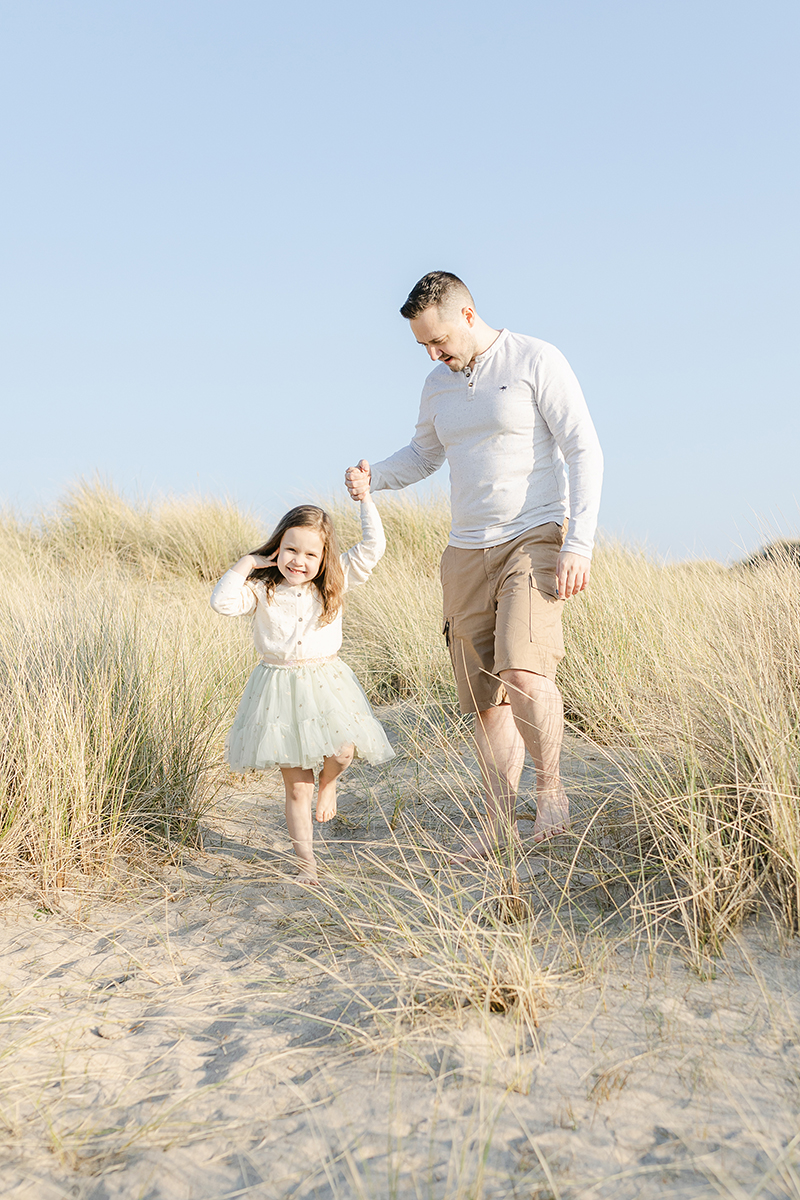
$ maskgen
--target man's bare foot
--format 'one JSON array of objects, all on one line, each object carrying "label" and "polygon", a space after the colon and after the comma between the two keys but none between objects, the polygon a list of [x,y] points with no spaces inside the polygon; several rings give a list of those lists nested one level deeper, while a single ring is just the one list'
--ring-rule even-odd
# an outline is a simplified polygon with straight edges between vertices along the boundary
[{"label": "man's bare foot", "polygon": [[495,848],[493,844],[489,845],[482,834],[463,843],[449,854],[450,861],[457,865],[466,865],[471,862],[485,860],[491,857]]},{"label": "man's bare foot", "polygon": [[[475,862],[490,859],[500,850],[508,848],[509,843],[502,842],[487,831],[480,834],[466,841],[459,847],[450,853],[450,861],[457,865],[466,865],[471,862]],[[521,851],[522,847],[516,826],[512,833],[510,843],[516,851]]]},{"label": "man's bare foot", "polygon": [[568,797],[562,786],[555,792],[537,795],[533,840],[534,844],[540,844],[554,837],[569,831],[570,826]]},{"label": "man's bare foot", "polygon": [[334,779],[326,786],[319,786],[316,810],[316,819],[320,822],[326,822],[336,815],[337,810],[336,791],[336,783]]}]

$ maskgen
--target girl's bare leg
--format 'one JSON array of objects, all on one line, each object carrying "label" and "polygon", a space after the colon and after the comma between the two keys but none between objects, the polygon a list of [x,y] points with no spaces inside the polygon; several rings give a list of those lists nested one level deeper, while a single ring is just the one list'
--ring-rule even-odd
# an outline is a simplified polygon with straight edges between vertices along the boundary
[{"label": "girl's bare leg", "polygon": [[336,789],[337,780],[352,762],[354,754],[354,745],[348,745],[341,748],[336,755],[324,757],[323,769],[319,775],[318,786],[318,795],[316,811],[316,819],[321,822],[329,821],[337,812]]},{"label": "girl's bare leg", "polygon": [[318,883],[313,846],[313,828],[311,810],[314,791],[314,778],[313,771],[300,768],[281,768],[286,794],[285,812],[288,830],[298,862],[299,869],[298,876],[301,882],[313,884]]}]

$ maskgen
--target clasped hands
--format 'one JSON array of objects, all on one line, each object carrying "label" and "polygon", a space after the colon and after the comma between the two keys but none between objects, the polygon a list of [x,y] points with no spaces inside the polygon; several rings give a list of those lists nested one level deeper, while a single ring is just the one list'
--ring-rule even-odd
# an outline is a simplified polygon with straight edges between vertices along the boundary
[{"label": "clasped hands", "polygon": [[371,475],[369,463],[363,458],[357,466],[347,468],[345,475],[345,483],[351,498],[355,501],[360,502],[369,494]]}]

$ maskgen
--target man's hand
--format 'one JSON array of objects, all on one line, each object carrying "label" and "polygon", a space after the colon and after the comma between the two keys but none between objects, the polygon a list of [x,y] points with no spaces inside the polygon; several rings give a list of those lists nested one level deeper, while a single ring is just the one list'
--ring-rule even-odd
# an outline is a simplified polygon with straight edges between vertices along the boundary
[{"label": "man's hand", "polygon": [[345,482],[351,497],[354,501],[361,501],[369,494],[371,475],[369,464],[366,460],[362,459],[356,467],[348,467],[345,476]]},{"label": "man's hand", "polygon": [[585,589],[589,582],[591,561],[584,556],[571,552],[562,551],[559,555],[557,570],[557,585],[559,598],[567,599]]}]

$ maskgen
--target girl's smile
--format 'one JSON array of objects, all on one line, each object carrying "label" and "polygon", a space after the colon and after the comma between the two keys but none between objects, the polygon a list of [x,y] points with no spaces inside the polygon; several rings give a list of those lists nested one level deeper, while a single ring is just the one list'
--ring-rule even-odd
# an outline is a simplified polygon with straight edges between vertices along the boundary
[{"label": "girl's smile", "polygon": [[278,552],[276,565],[283,576],[291,584],[306,584],[312,582],[319,574],[322,567],[324,548],[324,542],[320,533],[312,528],[302,527],[293,527],[285,531]]}]

